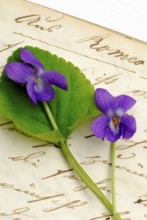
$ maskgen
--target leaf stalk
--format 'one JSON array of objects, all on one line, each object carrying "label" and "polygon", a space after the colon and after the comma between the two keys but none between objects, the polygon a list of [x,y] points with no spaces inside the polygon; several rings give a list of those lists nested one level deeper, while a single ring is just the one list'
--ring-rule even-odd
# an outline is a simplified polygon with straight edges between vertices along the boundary
[{"label": "leaf stalk", "polygon": [[[112,205],[105,195],[104,194],[91,178],[89,176],[77,161],[74,157],[69,148],[67,144],[67,140],[62,139],[64,140],[59,142],[59,146],[61,149],[63,154],[68,162],[71,166],[76,172],[80,178],[82,182],[84,182],[87,187],[94,193],[110,212],[112,215],[114,210]],[[45,102],[43,102],[43,105],[47,115],[51,123],[54,130],[56,130],[61,133],[57,125],[51,112],[47,103]],[[115,216],[115,220],[122,220],[119,214],[116,211]]]},{"label": "leaf stalk", "polygon": [[111,183],[112,199],[113,215],[113,220],[117,220],[116,211],[116,204],[115,189],[115,158],[116,146],[115,142],[112,142],[111,145],[111,160],[112,164],[111,175]]}]

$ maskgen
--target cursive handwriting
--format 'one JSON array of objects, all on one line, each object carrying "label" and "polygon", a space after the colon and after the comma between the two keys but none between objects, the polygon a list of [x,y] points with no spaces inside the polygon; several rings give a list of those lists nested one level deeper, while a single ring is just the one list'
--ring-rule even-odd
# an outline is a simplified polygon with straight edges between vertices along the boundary
[{"label": "cursive handwriting", "polygon": [[13,157],[9,157],[9,159],[11,159],[13,161],[22,161],[24,163],[28,163],[36,167],[37,167],[37,163],[38,161],[39,163],[39,160],[37,160],[37,162],[35,162],[33,160],[42,156],[46,154],[45,153],[44,151],[39,151],[41,152],[36,152],[28,155],[26,156],[21,156]]},{"label": "cursive handwriting", "polygon": [[[45,18],[46,19],[42,21],[42,19],[40,15],[38,14],[31,14],[33,15],[28,15],[19,17],[15,19],[15,22],[20,23],[25,23],[29,26],[36,28],[43,31],[53,32],[53,31],[61,28],[62,27],[61,24],[50,25],[49,27],[49,23],[54,23],[59,21],[63,19],[64,17],[64,16],[62,13],[58,18],[54,19],[50,16]],[[44,22],[43,23],[45,22],[45,26],[40,24],[40,23]]]},{"label": "cursive handwriting", "polygon": [[27,203],[30,203],[37,202],[45,200],[50,199],[57,197],[63,196],[66,194],[61,193],[63,194],[58,194],[51,196],[46,196],[38,198],[39,199],[31,200],[27,201]]},{"label": "cursive handwriting", "polygon": [[147,99],[147,91],[143,90],[134,90],[127,93],[130,94],[131,94],[135,96],[139,96],[144,98]]},{"label": "cursive handwriting", "polygon": [[89,138],[94,137],[96,136],[94,134],[90,134],[90,135],[85,136],[85,138]]},{"label": "cursive handwriting", "polygon": [[109,84],[114,82],[118,80],[119,80],[119,76],[123,74],[120,74],[122,73],[114,75],[113,76],[109,76],[99,77],[95,79],[96,82],[92,84],[95,85],[102,83]]},{"label": "cursive handwriting", "polygon": [[84,158],[89,159],[80,163],[83,165],[89,165],[94,164],[99,161],[99,159],[102,157],[98,156],[92,156],[90,157],[86,157]]},{"label": "cursive handwriting", "polygon": [[32,148],[37,148],[50,146],[54,146],[54,144],[49,142],[45,143],[36,145],[33,145]]},{"label": "cursive handwriting", "polygon": [[[133,203],[139,204],[145,207],[147,207],[147,194],[139,196],[139,199],[136,199],[138,200]],[[147,218],[147,214],[145,214],[144,217]]]},{"label": "cursive handwriting", "polygon": [[130,153],[130,155],[125,155],[125,156],[121,154],[117,155],[117,158],[122,159],[130,159],[135,157],[137,155],[134,153]]},{"label": "cursive handwriting", "polygon": [[[121,167],[123,166],[116,165],[116,169],[117,168],[121,170],[124,170],[129,173],[143,178],[147,179],[147,175],[146,175],[142,173],[140,173],[136,171],[130,169],[126,167]],[[107,163],[106,161],[105,163]],[[109,162],[108,163],[109,165]]]},{"label": "cursive handwriting", "polygon": [[24,43],[26,41],[22,41],[14,44],[3,44],[4,46],[4,48],[0,50],[0,53],[10,49],[14,47],[19,45],[20,44]]},{"label": "cursive handwriting", "polygon": [[60,194],[48,196],[42,196],[38,194],[37,194],[34,192],[28,191],[30,190],[25,190],[18,188],[17,188],[12,184],[1,182],[0,184],[0,188],[6,189],[10,189],[17,192],[23,193],[37,199],[33,200],[30,200],[26,202],[29,203],[36,202],[40,201],[53,198],[61,196],[65,195],[64,194]]},{"label": "cursive handwriting", "polygon": [[86,72],[90,73],[91,75],[95,73],[95,67],[89,67],[87,68],[81,69],[81,71],[85,73],[86,76]]},{"label": "cursive handwriting", "polygon": [[142,169],[143,167],[144,166],[140,163],[136,164],[141,167]]},{"label": "cursive handwriting", "polygon": [[143,195],[138,197],[140,198],[136,201],[134,203],[142,204],[143,206],[147,207],[147,194]]},{"label": "cursive handwriting", "polygon": [[87,204],[89,202],[84,201],[83,203],[81,200],[75,200],[71,202],[65,203],[61,203],[60,200],[55,200],[57,201],[52,201],[52,202],[56,207],[47,208],[43,209],[43,212],[49,212],[57,210],[63,208],[74,209],[74,208],[82,206]]},{"label": "cursive handwriting", "polygon": [[[89,219],[90,220],[94,220],[101,219],[110,220],[112,216],[112,214],[103,213],[102,215]],[[128,211],[124,211],[119,213],[121,215],[127,215],[130,213]],[[125,219],[123,220],[132,220],[129,218]]]},{"label": "cursive handwriting", "polygon": [[17,35],[27,39],[31,39],[32,40],[43,44],[49,46],[69,52],[73,54],[78,55],[82,57],[89,58],[87,59],[93,60],[97,62],[99,62],[109,65],[114,66],[114,67],[122,69],[128,72],[135,73],[135,71],[131,70],[121,66],[114,64],[110,62],[104,61],[100,59],[97,59],[97,58],[86,55],[86,54],[75,51],[72,50],[64,47],[58,46],[60,45],[51,44],[46,41],[42,41],[41,39],[32,37],[32,36],[21,33],[15,32],[12,33],[15,35]]},{"label": "cursive handwriting", "polygon": [[24,216],[24,213],[29,212],[30,208],[28,207],[21,207],[23,208],[18,208],[13,210],[12,212],[8,213],[4,212],[0,213],[0,216],[8,216],[21,215],[23,214]]},{"label": "cursive handwriting", "polygon": [[[110,191],[107,186],[103,185],[105,186],[101,185],[109,182],[112,180],[109,178],[106,179],[102,180],[98,182],[95,183],[98,185],[100,185],[99,188],[104,191],[109,192],[110,192]],[[88,188],[88,187],[83,185],[81,186],[75,187],[74,190],[76,192],[84,190]]]},{"label": "cursive handwriting", "polygon": [[[86,157],[88,160],[81,162],[82,165],[88,165],[93,164],[99,162],[104,163],[102,164],[106,164],[110,166],[111,166],[111,163],[107,160],[100,159],[102,158],[99,156],[93,156],[91,157]],[[121,170],[124,170],[129,173],[143,178],[147,179],[147,175],[143,174],[144,173],[139,173],[136,171],[134,171],[126,167],[118,165],[115,166],[115,167]],[[128,159],[126,158],[120,158],[123,159]],[[130,157],[129,158],[130,160]]]},{"label": "cursive handwriting", "polygon": [[129,141],[124,141],[128,143],[125,145],[126,144],[118,146],[117,145],[117,150],[122,150],[131,148],[136,147],[141,144],[144,144],[145,143],[146,145],[147,141],[147,140],[137,141],[133,141],[127,140]]},{"label": "cursive handwriting", "polygon": [[146,80],[147,80],[147,77],[141,76],[139,77]]},{"label": "cursive handwriting", "polygon": [[67,172],[73,171],[72,167],[71,169],[65,170],[57,170],[57,172],[48,176],[42,178],[43,180],[46,179],[59,175],[60,175]]},{"label": "cursive handwriting", "polygon": [[89,47],[97,52],[105,51],[106,52],[108,56],[113,56],[120,59],[121,60],[125,60],[129,63],[131,64],[131,63],[135,65],[144,65],[145,60],[138,60],[138,58],[136,57],[132,57],[128,54],[124,52],[119,49],[113,49],[108,45],[105,44],[103,45],[100,44],[105,41],[105,39],[109,38],[112,35],[108,34],[104,34],[106,35],[95,36],[84,38],[77,40],[78,43],[87,42],[93,42],[91,43],[90,43]]}]

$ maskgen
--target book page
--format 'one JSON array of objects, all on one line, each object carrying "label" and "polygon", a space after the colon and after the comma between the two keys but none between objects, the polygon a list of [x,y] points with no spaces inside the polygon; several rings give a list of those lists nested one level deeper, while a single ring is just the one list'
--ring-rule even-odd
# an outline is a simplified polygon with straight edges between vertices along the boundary
[{"label": "book page", "polygon": [[[2,72],[8,58],[15,49],[29,45],[41,48],[59,56],[64,58],[80,68],[81,70],[96,88],[103,88],[107,89],[115,96],[122,94],[126,94],[134,97],[137,101],[136,105],[128,112],[137,119],[137,133],[129,140],[122,140],[117,141],[116,152],[116,193],[117,209],[123,220],[143,220],[147,219],[147,152],[147,119],[146,115],[147,101],[147,45],[94,24],[68,16],[62,13],[21,0],[14,0],[13,3],[9,0],[5,0],[0,3],[0,25],[1,29],[0,40],[0,71]],[[13,123],[0,115],[0,194],[1,198],[0,203],[0,219],[23,220],[54,220],[58,219],[63,220],[95,220],[99,219],[106,220],[112,219],[111,215],[105,207],[82,182],[66,161],[60,150],[51,144],[31,137],[17,130]],[[111,175],[110,144],[107,140],[103,141],[98,139],[91,134],[91,121],[84,124],[73,133],[70,136],[68,143],[73,154],[78,161],[111,202]]]}]

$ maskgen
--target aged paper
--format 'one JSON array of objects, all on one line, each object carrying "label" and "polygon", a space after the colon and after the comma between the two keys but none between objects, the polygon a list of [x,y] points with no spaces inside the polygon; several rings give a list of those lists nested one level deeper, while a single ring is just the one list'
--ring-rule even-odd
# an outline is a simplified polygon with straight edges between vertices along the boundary
[{"label": "aged paper", "polygon": [[[135,39],[139,39],[147,43],[147,25],[146,27],[147,15],[146,11],[147,5],[147,1],[145,0],[118,0],[76,0],[72,1],[64,0],[27,0],[49,8],[54,9],[73,16],[99,25],[124,34],[128,36],[134,37]],[[135,12],[138,11],[138,13]]]},{"label": "aged paper", "polygon": [[[128,113],[135,115],[137,122],[137,132],[131,140],[120,140],[117,142],[116,177],[116,189],[117,209],[124,220],[143,220],[147,219],[147,135],[147,119],[146,115],[147,101],[147,45],[98,26],[37,5],[20,0],[14,0],[12,5],[12,0],[6,0],[0,2],[0,25],[1,29],[0,40],[0,70],[2,71],[8,56],[19,47],[27,45],[36,46],[56,54],[77,65],[96,88],[100,87],[108,89],[113,95],[126,94],[133,96],[137,101],[137,105]],[[98,219],[107,220],[111,219],[111,215],[92,193],[87,189],[64,159],[59,149],[50,144],[23,134],[17,131],[12,122],[0,116],[0,209],[0,219],[23,220],[54,220],[58,219],[63,220],[96,220]],[[92,136],[90,128],[90,122],[88,122],[71,135],[69,142],[71,150],[79,162],[103,191],[107,197],[111,200],[110,161],[110,146],[108,142],[99,140]]]}]

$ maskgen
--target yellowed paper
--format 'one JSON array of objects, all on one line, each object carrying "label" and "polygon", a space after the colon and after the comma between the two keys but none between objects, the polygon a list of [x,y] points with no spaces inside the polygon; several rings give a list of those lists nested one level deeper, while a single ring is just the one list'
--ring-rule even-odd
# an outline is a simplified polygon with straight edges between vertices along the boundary
[{"label": "yellowed paper", "polygon": [[[128,114],[133,114],[137,120],[137,132],[131,140],[120,140],[117,142],[116,177],[116,191],[117,209],[124,220],[147,220],[147,167],[146,163],[147,159],[147,119],[146,115],[147,103],[147,45],[98,26],[37,5],[20,0],[5,0],[0,3],[0,25],[1,29],[0,40],[0,70],[2,71],[8,56],[19,47],[29,45],[36,46],[56,54],[77,65],[96,88],[100,87],[108,89],[114,95],[125,94],[133,96],[137,100],[137,104],[131,110]],[[64,159],[59,149],[47,143],[28,136],[17,131],[12,122],[0,116],[0,215],[0,219],[25,220],[54,220],[58,219],[63,220],[96,220],[98,219],[107,220],[111,219],[111,215],[92,193],[87,189]],[[68,144],[71,146],[71,150],[82,166],[103,191],[111,201],[110,150],[109,142],[99,140],[91,135],[90,122],[85,124],[72,134]]]}]

